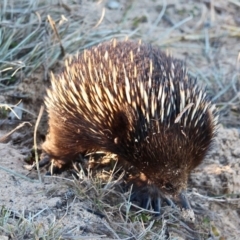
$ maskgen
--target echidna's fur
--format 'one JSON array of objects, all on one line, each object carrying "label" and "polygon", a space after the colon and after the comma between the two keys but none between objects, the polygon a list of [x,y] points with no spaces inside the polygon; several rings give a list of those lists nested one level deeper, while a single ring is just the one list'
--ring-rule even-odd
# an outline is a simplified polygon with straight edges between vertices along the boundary
[{"label": "echidna's fur", "polygon": [[209,149],[216,131],[217,117],[215,108],[208,99],[204,90],[198,87],[195,79],[189,76],[183,63],[169,56],[152,46],[130,41],[117,42],[113,41],[101,44],[67,60],[65,70],[59,75],[51,78],[52,86],[47,93],[46,104],[49,115],[49,133],[42,148],[59,166],[70,161],[78,154],[90,150],[102,150],[117,154],[120,159],[124,159],[136,167],[146,175],[148,179],[164,192],[176,194],[186,187],[187,179],[191,171],[200,164]]}]

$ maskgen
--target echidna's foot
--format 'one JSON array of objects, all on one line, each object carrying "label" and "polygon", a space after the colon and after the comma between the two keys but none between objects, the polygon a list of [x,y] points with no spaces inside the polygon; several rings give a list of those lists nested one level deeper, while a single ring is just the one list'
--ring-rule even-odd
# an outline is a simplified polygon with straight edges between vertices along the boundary
[{"label": "echidna's foot", "polygon": [[154,211],[156,216],[160,215],[161,211],[161,207],[165,204],[172,207],[176,207],[176,206],[173,201],[169,198],[160,193],[158,189],[155,193],[154,195],[152,191],[150,192],[148,192],[145,188],[144,190],[140,190],[136,192],[133,192],[131,196],[131,201],[136,202],[137,202],[140,207],[148,210],[152,210]]},{"label": "echidna's foot", "polygon": [[150,185],[137,190],[138,191],[133,191],[133,192],[131,196],[131,201],[136,202],[140,207],[148,210],[152,210],[154,211],[156,216],[159,216],[161,213],[161,208],[165,205],[175,208],[179,207],[183,210],[191,210],[191,207],[184,191],[179,194],[179,195],[172,199],[164,194],[157,188],[154,186]]},{"label": "echidna's foot", "polygon": [[48,175],[60,174],[68,168],[69,168],[70,163],[62,160],[58,159],[51,158],[48,154],[44,153],[42,153],[40,157],[39,166],[41,168],[45,167],[45,165],[48,169],[48,172],[45,174]]},{"label": "echidna's foot", "polygon": [[164,203],[165,203],[170,206],[175,207],[175,205],[171,199],[165,197],[159,196],[151,197],[153,196],[149,196],[147,197],[146,197],[141,200],[140,207],[150,210],[151,208],[155,213],[155,215],[160,215],[161,211],[161,208]]}]

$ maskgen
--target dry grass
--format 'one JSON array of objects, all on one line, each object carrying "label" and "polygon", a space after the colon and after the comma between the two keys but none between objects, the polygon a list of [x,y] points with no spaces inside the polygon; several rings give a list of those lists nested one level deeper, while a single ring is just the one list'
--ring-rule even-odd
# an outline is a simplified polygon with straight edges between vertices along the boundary
[{"label": "dry grass", "polygon": [[[0,4],[0,91],[5,94],[15,89],[19,82],[36,72],[41,72],[44,80],[48,79],[49,70],[55,70],[59,61],[69,54],[74,53],[103,41],[115,38],[139,38],[159,46],[187,61],[192,75],[198,77],[207,87],[210,94],[223,112],[222,123],[231,126],[239,126],[240,99],[239,60],[238,45],[240,34],[240,29],[237,24],[238,18],[239,2],[234,0],[224,1],[186,1],[181,3],[177,1],[149,1],[149,7],[139,1],[120,1],[121,11],[112,11],[104,7],[103,1],[82,1],[41,0],[2,0]],[[163,239],[170,229],[172,233],[171,239],[180,239],[176,236],[183,234],[191,239],[197,234],[180,219],[176,218],[171,209],[167,209],[165,214],[158,220],[152,218],[152,215],[141,210],[134,212],[130,211],[129,195],[122,195],[113,189],[117,181],[110,175],[107,183],[102,188],[102,181],[89,175],[76,180],[69,180],[68,184],[74,189],[75,199],[70,207],[74,208],[74,201],[79,202],[85,200],[87,206],[94,209],[96,215],[100,213],[106,217],[96,227],[96,231],[88,225],[88,232],[93,233],[89,239],[108,238],[113,239]],[[74,233],[75,229],[63,228],[61,224],[62,219],[56,219],[54,215],[47,215],[48,224],[42,224],[35,220],[44,210],[38,211],[33,215],[6,209],[3,203],[0,215],[0,235],[9,236],[9,239],[87,239],[87,235],[76,237]],[[204,220],[200,223],[199,230],[205,231],[199,235],[206,237],[210,222]],[[114,205],[112,199],[119,199],[121,203]],[[65,218],[69,213],[67,209],[62,218]],[[1,106],[7,107],[5,101]],[[8,103],[10,107],[14,107]]]},{"label": "dry grass", "polygon": [[53,65],[62,57],[67,53],[72,53],[98,43],[104,40],[110,39],[114,37],[122,37],[131,35],[132,31],[118,29],[114,31],[101,26],[100,19],[95,18],[98,16],[93,16],[91,21],[85,21],[84,15],[79,15],[84,13],[84,4],[80,5],[75,1],[68,1],[67,5],[59,1],[35,1],[31,0],[15,1],[13,2],[6,0],[1,1],[1,26],[0,33],[1,39],[0,58],[0,72],[2,76],[1,82],[12,82],[17,72],[32,73],[41,66],[44,67],[45,75]]},{"label": "dry grass", "polygon": [[[140,38],[144,40],[166,48],[171,52],[182,53],[186,59],[193,75],[199,77],[209,89],[214,101],[228,114],[232,114],[228,107],[234,110],[238,109],[239,99],[239,73],[236,71],[239,67],[238,49],[228,47],[238,43],[234,39],[240,38],[240,29],[234,20],[238,21],[236,8],[238,5],[238,1],[219,1],[213,5],[207,1],[203,3],[182,4],[163,1],[159,4],[149,3],[150,14],[144,9],[144,5],[135,1],[121,1],[122,11],[114,16],[115,12],[111,15],[101,2],[89,2],[85,1],[81,4],[73,0],[67,2],[57,0],[41,1],[25,0],[12,2],[8,0],[3,0],[1,4],[0,41],[0,79],[1,93],[14,88],[13,83],[18,82],[24,77],[34,72],[41,67],[44,73],[44,79],[47,79],[49,71],[64,56],[75,52],[112,38]],[[230,39],[228,46],[223,44]],[[134,12],[135,8],[140,10]]]},{"label": "dry grass", "polygon": [[63,233],[63,231],[56,221],[55,216],[49,216],[50,220],[47,227],[44,226],[40,223],[35,220],[39,215],[43,213],[45,209],[42,210],[33,215],[24,211],[19,213],[17,212],[13,212],[12,210],[2,207],[0,215],[0,230],[4,235],[0,236],[0,238],[4,236],[9,236],[5,239],[45,239],[43,240],[58,239],[67,239],[67,235]]}]

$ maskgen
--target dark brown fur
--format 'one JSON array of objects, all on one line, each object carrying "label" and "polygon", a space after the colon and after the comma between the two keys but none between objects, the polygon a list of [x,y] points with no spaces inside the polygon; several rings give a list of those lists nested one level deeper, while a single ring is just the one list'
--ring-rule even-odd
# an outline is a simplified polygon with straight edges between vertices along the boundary
[{"label": "dark brown fur", "polygon": [[52,88],[48,90],[48,95],[46,99],[46,103],[49,116],[49,132],[42,148],[54,161],[56,165],[60,166],[68,163],[82,152],[100,150],[117,154],[119,158],[127,161],[136,167],[146,175],[150,182],[156,185],[162,191],[172,194],[176,194],[186,187],[187,180],[191,171],[202,162],[210,146],[215,133],[217,121],[216,112],[203,91],[196,84],[196,80],[189,76],[182,61],[177,60],[151,46],[130,41],[117,42],[113,41],[92,48],[74,57],[66,62],[66,67],[60,75],[52,78]]}]

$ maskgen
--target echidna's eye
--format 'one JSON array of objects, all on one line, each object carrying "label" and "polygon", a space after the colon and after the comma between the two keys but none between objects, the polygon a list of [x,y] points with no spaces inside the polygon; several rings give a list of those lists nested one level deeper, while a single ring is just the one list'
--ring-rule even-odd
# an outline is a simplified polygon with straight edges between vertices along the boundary
[{"label": "echidna's eye", "polygon": [[170,183],[166,183],[164,187],[165,187],[166,190],[173,190],[173,185]]}]

